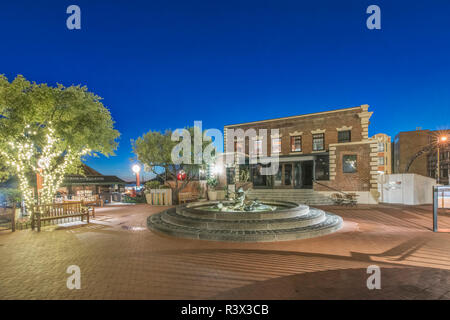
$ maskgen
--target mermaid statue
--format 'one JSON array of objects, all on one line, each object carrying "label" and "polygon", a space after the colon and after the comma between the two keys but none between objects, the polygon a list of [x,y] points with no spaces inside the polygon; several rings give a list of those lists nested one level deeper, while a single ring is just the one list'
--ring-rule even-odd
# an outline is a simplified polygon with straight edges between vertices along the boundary
[{"label": "mermaid statue", "polygon": [[263,204],[256,199],[251,201],[246,201],[246,193],[241,186],[235,193],[235,197],[233,201],[229,203],[220,202],[216,204],[215,208],[221,211],[241,212],[262,211],[275,211],[276,207]]}]

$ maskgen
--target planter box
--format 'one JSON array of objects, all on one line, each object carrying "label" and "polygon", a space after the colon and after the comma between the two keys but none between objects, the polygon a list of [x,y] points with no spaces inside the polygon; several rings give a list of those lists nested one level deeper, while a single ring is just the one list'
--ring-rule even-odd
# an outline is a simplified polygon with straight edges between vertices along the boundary
[{"label": "planter box", "polygon": [[148,193],[146,193],[146,200],[148,204],[153,205],[158,205],[165,206],[172,205],[172,190],[170,189],[150,189]]},{"label": "planter box", "polygon": [[225,198],[226,192],[222,190],[215,190],[213,191],[208,191],[208,199],[211,201],[220,200],[224,200]]},{"label": "planter box", "polygon": [[224,200],[226,195],[226,192],[223,190],[219,190],[215,192],[217,192],[217,200]]},{"label": "planter box", "polygon": [[208,198],[210,201],[214,201],[217,200],[217,191],[208,191],[207,194],[208,194]]}]

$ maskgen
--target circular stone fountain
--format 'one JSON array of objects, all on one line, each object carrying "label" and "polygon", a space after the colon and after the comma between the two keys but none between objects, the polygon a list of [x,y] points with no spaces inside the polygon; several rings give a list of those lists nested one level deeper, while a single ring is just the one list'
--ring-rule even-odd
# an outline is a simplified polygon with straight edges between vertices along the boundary
[{"label": "circular stone fountain", "polygon": [[236,200],[219,202],[220,201],[200,202],[192,203],[176,207],[148,217],[147,222],[149,229],[175,237],[195,239],[242,242],[262,242],[296,240],[320,236],[334,232],[341,228],[343,220],[339,216],[292,202],[282,201],[246,201],[244,192],[240,189],[236,194]]}]

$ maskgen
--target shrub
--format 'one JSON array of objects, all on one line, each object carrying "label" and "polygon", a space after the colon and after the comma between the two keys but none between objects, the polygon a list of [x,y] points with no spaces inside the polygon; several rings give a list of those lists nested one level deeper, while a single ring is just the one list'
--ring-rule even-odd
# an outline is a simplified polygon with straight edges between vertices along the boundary
[{"label": "shrub", "polygon": [[158,181],[149,181],[145,183],[145,187],[147,190],[154,189],[160,189],[160,182]]},{"label": "shrub", "polygon": [[20,190],[11,188],[0,188],[0,203],[2,202],[17,203],[21,201],[21,194]]},{"label": "shrub", "polygon": [[212,189],[213,191],[215,188],[218,184],[218,180],[215,178],[209,178],[207,181],[207,183],[208,187]]},{"label": "shrub", "polygon": [[127,203],[145,203],[146,201],[145,197],[141,195],[136,195],[136,197],[131,197],[127,195],[124,195],[122,198],[122,202]]}]

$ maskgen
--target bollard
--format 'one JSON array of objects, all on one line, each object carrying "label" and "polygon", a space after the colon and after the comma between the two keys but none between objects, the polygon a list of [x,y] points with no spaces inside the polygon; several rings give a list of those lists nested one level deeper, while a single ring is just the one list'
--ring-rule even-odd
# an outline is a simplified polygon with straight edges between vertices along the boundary
[{"label": "bollard", "polygon": [[433,187],[433,232],[437,232],[438,230],[438,191],[438,187]]}]

